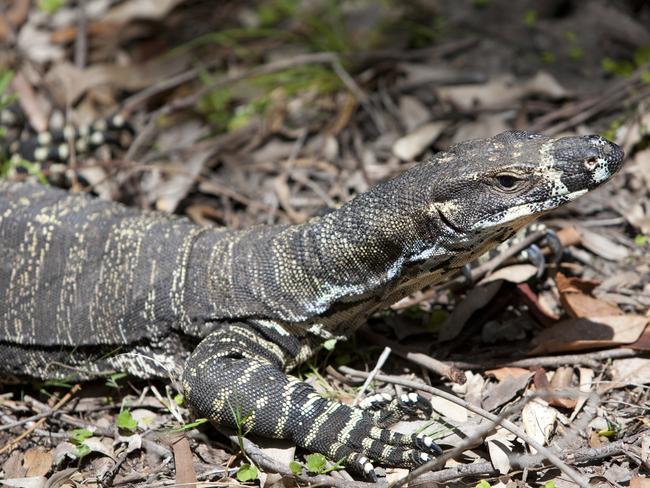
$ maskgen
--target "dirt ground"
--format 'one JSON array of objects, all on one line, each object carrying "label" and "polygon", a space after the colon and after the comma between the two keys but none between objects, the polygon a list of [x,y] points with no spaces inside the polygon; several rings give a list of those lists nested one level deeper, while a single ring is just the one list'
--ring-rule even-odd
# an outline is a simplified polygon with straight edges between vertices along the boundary
[{"label": "dirt ground", "polygon": [[[184,215],[201,225],[241,228],[256,224],[301,223],[462,140],[491,136],[512,128],[554,135],[599,133],[624,147],[626,166],[609,184],[543,219],[564,245],[559,257],[540,241],[547,260],[542,274],[517,252],[489,258],[470,281],[461,278],[403,299],[347,341],[319,354],[297,372],[325,395],[347,403],[374,392],[400,393],[415,388],[434,404],[433,419],[409,419],[394,427],[401,431],[424,430],[448,451],[459,447],[459,453],[434,470],[409,482],[409,486],[581,486],[650,488],[650,3],[642,0],[422,0],[413,2],[308,0],[212,1],[200,0],[3,0],[0,4],[0,108],[16,108],[25,116],[25,126],[6,129],[0,149],[8,149],[8,138],[87,124],[119,113],[134,129],[119,133],[112,142],[65,161],[36,162],[1,156],[0,175],[9,180],[33,179],[137,207]],[[194,420],[173,384],[136,381],[117,371],[103,381],[79,384],[30,383],[0,386],[0,484],[17,487],[109,486],[367,486],[290,444],[252,438],[240,440]],[[407,470],[380,468],[380,485],[403,479]],[[361,390],[366,372],[381,370],[368,391]],[[545,447],[539,452],[530,445],[531,439]]]}]

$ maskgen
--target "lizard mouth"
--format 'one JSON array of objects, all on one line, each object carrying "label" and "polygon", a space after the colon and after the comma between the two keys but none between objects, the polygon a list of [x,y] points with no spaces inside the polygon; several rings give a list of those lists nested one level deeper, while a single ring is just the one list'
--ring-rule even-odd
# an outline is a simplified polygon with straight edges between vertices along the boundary
[{"label": "lizard mouth", "polygon": [[474,230],[484,230],[497,227],[514,222],[521,221],[522,225],[536,218],[542,214],[574,200],[579,197],[587,193],[588,189],[581,189],[576,191],[552,197],[546,200],[522,204],[496,213],[479,220],[474,226]]}]

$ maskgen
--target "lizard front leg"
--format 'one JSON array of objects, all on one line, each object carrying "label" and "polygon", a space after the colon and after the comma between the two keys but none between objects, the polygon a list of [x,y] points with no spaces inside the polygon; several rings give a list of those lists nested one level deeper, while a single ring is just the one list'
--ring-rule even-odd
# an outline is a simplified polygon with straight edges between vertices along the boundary
[{"label": "lizard front leg", "polygon": [[[207,418],[216,424],[236,427],[240,421],[242,430],[267,437],[287,439],[306,449],[324,454],[334,461],[343,461],[348,467],[374,480],[375,476],[371,461],[394,467],[413,467],[428,461],[431,454],[441,454],[440,448],[428,436],[399,434],[378,426],[382,417],[365,410],[322,398],[310,385],[284,373],[283,369],[289,358],[285,350],[245,323],[224,324],[205,338],[197,347],[188,360],[182,377],[187,398],[196,415]],[[292,337],[288,340],[298,341]]]}]

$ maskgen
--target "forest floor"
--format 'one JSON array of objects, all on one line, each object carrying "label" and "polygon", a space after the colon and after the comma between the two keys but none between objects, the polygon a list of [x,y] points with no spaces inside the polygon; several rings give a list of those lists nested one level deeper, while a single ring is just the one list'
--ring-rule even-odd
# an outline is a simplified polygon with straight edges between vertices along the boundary
[{"label": "forest floor", "polygon": [[[650,5],[645,1],[509,0],[338,1],[60,0],[5,0],[0,7],[0,104],[18,103],[33,130],[60,129],[67,122],[80,126],[119,113],[135,128],[115,145],[75,156],[70,164],[3,160],[2,178],[35,179],[139,207],[184,215],[201,225],[240,228],[256,224],[301,223],[461,140],[491,136],[508,129],[523,129],[553,135],[598,133],[621,145],[627,154],[624,168],[609,184],[543,219],[565,245],[559,262],[549,257],[544,273],[516,257],[503,260],[471,284],[459,279],[449,285],[424,290],[396,304],[349,340],[315,357],[297,373],[329,397],[349,403],[372,392],[400,393],[413,383],[434,405],[434,418],[399,422],[397,430],[429,432],[446,451],[459,448],[435,470],[409,482],[409,486],[543,486],[548,488],[581,485],[650,488]],[[17,487],[116,486],[217,486],[245,484],[366,486],[341,470],[329,470],[327,461],[286,444],[251,438],[236,444],[208,424],[196,426],[179,393],[163,382],[140,383],[116,371],[104,381],[78,385],[41,384],[0,386],[0,484]],[[402,480],[407,470],[383,469],[380,484]],[[368,371],[378,373],[367,392],[360,388]],[[455,401],[443,399],[436,391],[454,394]]]}]

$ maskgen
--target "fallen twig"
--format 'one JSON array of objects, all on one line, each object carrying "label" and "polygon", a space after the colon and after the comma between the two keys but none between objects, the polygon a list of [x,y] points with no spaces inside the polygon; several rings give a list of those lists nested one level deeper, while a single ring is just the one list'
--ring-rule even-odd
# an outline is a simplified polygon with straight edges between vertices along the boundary
[{"label": "fallen twig", "polygon": [[[24,432],[8,442],[4,447],[0,448],[0,454],[11,451],[23,439],[27,437],[36,429],[42,426],[46,420],[46,416],[38,420],[31,426],[27,428]],[[59,409],[66,403],[80,390],[81,386],[80,384],[75,384],[51,409],[50,414],[55,412]]]}]

